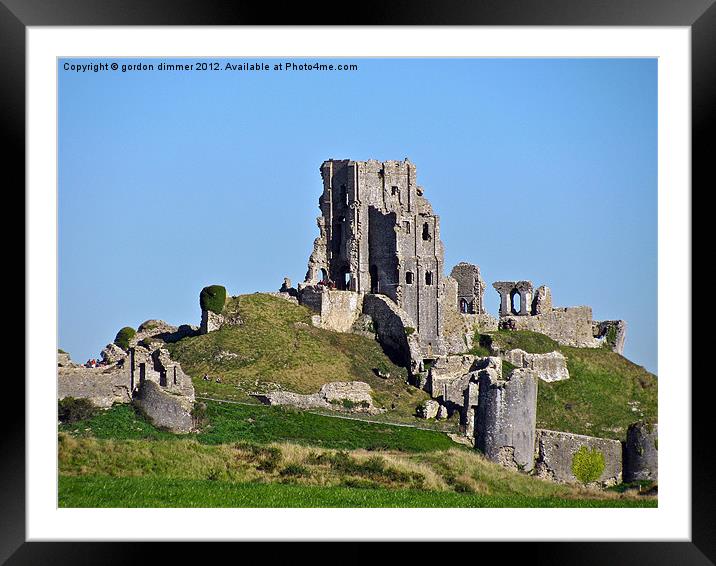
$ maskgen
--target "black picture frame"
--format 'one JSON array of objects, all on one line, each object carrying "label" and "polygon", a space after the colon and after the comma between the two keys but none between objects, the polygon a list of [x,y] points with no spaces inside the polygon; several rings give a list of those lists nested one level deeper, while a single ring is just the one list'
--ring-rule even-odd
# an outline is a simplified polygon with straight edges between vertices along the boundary
[{"label": "black picture frame", "polygon": [[[363,1],[358,4],[337,4],[328,10],[309,3],[233,2],[209,0],[0,0],[0,113],[6,145],[0,156],[9,193],[25,194],[25,31],[28,26],[160,25],[348,25],[591,26],[687,26],[692,32],[692,187],[714,185],[711,171],[714,112],[716,101],[716,0],[461,0],[408,0],[388,2]],[[710,409],[714,378],[703,374],[703,379],[692,383],[692,542],[641,542],[527,543],[511,544],[508,556],[515,561],[558,564],[713,564],[716,560],[715,478],[711,464]],[[203,551],[186,545],[122,543],[53,543],[25,542],[25,420],[20,416],[4,419],[1,459],[0,560],[10,564],[106,564],[143,562],[158,548],[165,562],[181,555],[184,561]],[[5,398],[17,399],[15,406],[24,408],[25,390],[22,379],[4,379]],[[684,385],[691,379],[691,368],[684,367]]]}]

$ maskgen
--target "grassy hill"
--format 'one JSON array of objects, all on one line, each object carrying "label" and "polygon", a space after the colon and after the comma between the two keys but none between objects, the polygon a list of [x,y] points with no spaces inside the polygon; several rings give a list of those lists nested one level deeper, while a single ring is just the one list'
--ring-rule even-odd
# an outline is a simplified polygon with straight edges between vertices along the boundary
[{"label": "grassy hill", "polygon": [[[173,357],[192,378],[197,395],[221,399],[248,400],[250,392],[263,392],[278,388],[299,393],[315,393],[327,382],[357,380],[366,382],[372,387],[375,404],[389,411],[393,420],[412,420],[417,406],[429,396],[425,393],[406,384],[406,369],[393,364],[375,340],[361,335],[334,332],[317,328],[311,325],[311,310],[270,295],[257,293],[229,298],[224,311],[227,316],[240,318],[243,322],[237,326],[226,326],[209,334],[183,339],[167,346]],[[390,374],[389,380],[376,376],[377,369]],[[202,380],[207,373],[213,381]],[[214,381],[219,376],[221,383]]]},{"label": "grassy hill", "polygon": [[624,440],[628,425],[642,418],[657,419],[658,380],[656,376],[622,356],[604,348],[577,348],[561,346],[549,337],[531,331],[499,331],[476,336],[474,352],[486,356],[491,341],[504,350],[518,348],[531,353],[544,353],[557,350],[565,355],[570,376],[568,380],[551,383],[540,382],[538,388],[537,427],[620,440]]}]

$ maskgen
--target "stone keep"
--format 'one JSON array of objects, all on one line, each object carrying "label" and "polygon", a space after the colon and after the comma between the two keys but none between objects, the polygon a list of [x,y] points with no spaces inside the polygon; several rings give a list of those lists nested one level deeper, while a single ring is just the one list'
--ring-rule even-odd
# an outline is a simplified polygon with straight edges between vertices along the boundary
[{"label": "stone keep", "polygon": [[360,161],[331,159],[323,163],[320,169],[323,182],[323,192],[319,199],[321,214],[318,218],[319,236],[315,241],[305,281],[305,285],[331,284],[340,290],[386,295],[405,311],[414,323],[425,359],[443,353],[442,334],[442,288],[444,251],[439,232],[439,220],[417,183],[415,165],[408,161]]}]

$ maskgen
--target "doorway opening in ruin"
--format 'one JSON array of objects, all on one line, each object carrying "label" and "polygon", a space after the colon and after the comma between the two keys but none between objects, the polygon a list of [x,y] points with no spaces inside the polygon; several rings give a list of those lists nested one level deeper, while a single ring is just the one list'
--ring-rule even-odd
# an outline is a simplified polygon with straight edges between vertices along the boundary
[{"label": "doorway opening in ruin", "polygon": [[326,270],[322,268],[320,271],[321,271],[321,277],[320,281],[324,284],[327,284],[328,282],[328,274]]},{"label": "doorway opening in ruin", "polygon": [[140,363],[139,366],[139,383],[140,387],[144,382],[146,377],[146,364],[144,363]]},{"label": "doorway opening in ruin", "polygon": [[370,265],[369,272],[371,280],[371,293],[375,294],[379,293],[379,288],[378,271],[376,265]]},{"label": "doorway opening in ruin", "polygon": [[518,290],[514,289],[510,295],[511,301],[511,310],[513,314],[518,314],[521,310],[521,296]]},{"label": "doorway opening in ruin", "polygon": [[339,290],[350,290],[351,273],[348,268],[344,268],[340,271],[340,275],[337,284]]}]

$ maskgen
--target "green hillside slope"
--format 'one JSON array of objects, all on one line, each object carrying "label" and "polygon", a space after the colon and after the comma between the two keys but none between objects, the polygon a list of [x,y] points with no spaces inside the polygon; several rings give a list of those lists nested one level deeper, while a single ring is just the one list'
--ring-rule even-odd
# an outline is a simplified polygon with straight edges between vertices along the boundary
[{"label": "green hillside slope", "polygon": [[[205,335],[188,338],[167,345],[172,355],[192,378],[197,395],[221,399],[250,400],[249,393],[269,391],[277,387],[297,393],[316,393],[325,382],[363,380],[372,386],[374,402],[378,407],[385,408],[395,420],[412,420],[416,407],[428,397],[426,393],[408,385],[406,369],[393,364],[375,340],[364,336],[334,332],[317,328],[311,325],[311,310],[267,294],[258,293],[229,298],[224,314],[240,317],[242,323],[237,326],[227,326]],[[378,378],[376,370],[390,374],[390,379]],[[207,373],[212,381],[202,380]],[[216,383],[217,376],[222,383]]]},{"label": "green hillside slope", "polygon": [[568,380],[551,383],[540,382],[538,388],[537,427],[620,440],[624,440],[628,425],[640,419],[657,419],[658,380],[656,376],[622,356],[604,348],[577,348],[561,346],[549,337],[530,331],[499,331],[476,336],[475,354],[486,355],[491,341],[504,350],[518,348],[531,353],[544,353],[557,350],[565,355],[570,376]]}]

